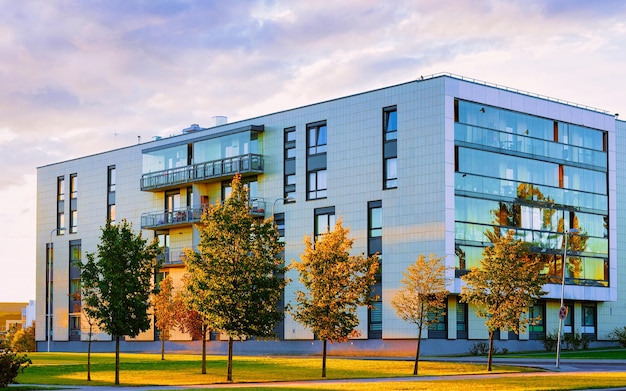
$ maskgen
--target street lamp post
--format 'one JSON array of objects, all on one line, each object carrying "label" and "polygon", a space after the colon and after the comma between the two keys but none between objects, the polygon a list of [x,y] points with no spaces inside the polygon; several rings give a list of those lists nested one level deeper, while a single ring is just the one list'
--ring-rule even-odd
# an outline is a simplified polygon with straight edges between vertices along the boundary
[{"label": "street lamp post", "polygon": [[274,210],[275,212],[275,206],[278,201],[294,202],[295,200],[294,198],[290,197],[283,197],[275,199],[272,206],[272,217],[274,220],[274,214],[275,216]]},{"label": "street lamp post", "polygon": [[564,305],[564,296],[565,274],[566,263],[567,253],[567,249],[568,237],[579,233],[579,230],[575,227],[564,232],[564,246],[562,264],[561,294],[560,298],[559,321],[559,329],[557,338],[556,357],[556,362],[555,367],[559,369],[560,361],[560,356],[561,338],[563,331],[563,322],[567,315],[567,311]]},{"label": "street lamp post", "polygon": [[50,231],[49,251],[48,260],[48,270],[47,277],[48,275],[47,288],[47,299],[46,322],[47,351],[50,352],[50,345],[51,335],[50,331],[52,324],[51,314],[52,310],[52,293],[51,291],[52,287],[51,283],[52,279],[52,274],[53,258],[54,254],[52,237],[53,233],[66,230],[63,228],[55,228]]}]

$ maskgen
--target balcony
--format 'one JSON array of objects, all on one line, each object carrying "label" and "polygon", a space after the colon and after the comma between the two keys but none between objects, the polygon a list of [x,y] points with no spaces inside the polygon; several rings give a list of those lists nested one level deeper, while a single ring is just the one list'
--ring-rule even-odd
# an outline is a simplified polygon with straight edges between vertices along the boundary
[{"label": "balcony", "polygon": [[161,263],[161,267],[184,266],[183,256],[184,258],[184,248],[166,248],[163,253],[159,254],[157,258]]},{"label": "balcony", "polygon": [[[202,215],[205,209],[203,206],[199,208],[182,208],[171,211],[163,211],[143,213],[141,217],[141,229],[155,229],[189,225],[199,223]],[[250,215],[257,217],[265,217],[265,201],[262,199],[256,198],[249,201]]]},{"label": "balcony", "polygon": [[171,211],[148,212],[141,215],[141,229],[153,229],[167,227],[186,225],[199,222],[204,208],[182,208]]},{"label": "balcony", "polygon": [[243,176],[254,174],[263,173],[263,157],[259,154],[249,154],[201,163],[188,166],[175,168],[142,175],[140,186],[142,191],[155,191],[178,187],[182,185],[197,182],[208,182],[220,180],[231,177],[238,173]]}]

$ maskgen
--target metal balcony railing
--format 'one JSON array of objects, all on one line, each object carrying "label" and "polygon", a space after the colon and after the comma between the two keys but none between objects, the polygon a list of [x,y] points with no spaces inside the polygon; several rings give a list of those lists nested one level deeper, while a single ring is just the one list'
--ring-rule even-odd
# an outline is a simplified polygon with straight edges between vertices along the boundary
[{"label": "metal balcony railing", "polygon": [[[182,208],[171,211],[160,211],[143,213],[141,217],[141,229],[153,229],[166,227],[188,225],[200,222],[202,214],[206,207],[201,207],[199,208]],[[265,201],[262,199],[256,198],[249,201],[250,213],[252,216],[261,217],[265,217]]]},{"label": "metal balcony railing", "polygon": [[157,259],[161,262],[161,267],[166,267],[178,265],[183,265],[184,263],[183,259],[184,255],[184,248],[166,248],[162,253],[158,255]]},{"label": "metal balcony railing", "polygon": [[250,173],[263,173],[263,156],[259,154],[247,154],[234,157],[200,163],[188,166],[170,169],[142,175],[140,182],[141,190],[153,190],[171,187],[183,184],[230,177],[238,173],[242,175]]},{"label": "metal balcony railing", "polygon": [[171,211],[163,211],[143,213],[141,217],[141,229],[150,229],[168,226],[183,225],[199,222],[204,208],[182,208]]}]

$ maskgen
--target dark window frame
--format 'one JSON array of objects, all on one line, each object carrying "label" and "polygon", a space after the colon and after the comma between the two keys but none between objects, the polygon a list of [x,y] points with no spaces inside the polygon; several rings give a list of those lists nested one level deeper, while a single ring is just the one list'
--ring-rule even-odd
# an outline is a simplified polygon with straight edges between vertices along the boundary
[{"label": "dark window frame", "polygon": [[322,121],[314,123],[307,125],[307,155],[310,156],[327,153],[328,145],[328,131],[326,121]]},{"label": "dark window frame", "polygon": [[[384,107],[382,110],[382,127],[383,157],[382,167],[383,173],[383,190],[394,189],[398,187],[398,169],[397,148],[398,126],[397,105]],[[392,176],[390,172],[392,161],[395,166],[395,172]],[[389,125],[395,125],[390,130]]]},{"label": "dark window frame", "polygon": [[[336,223],[335,206],[327,207],[318,208],[314,209],[314,238],[317,239],[321,235],[326,234],[326,227],[330,231],[332,231],[334,227],[334,223]],[[324,228],[322,231],[318,223],[319,217],[326,216],[327,224]]]},{"label": "dark window frame", "polygon": [[[382,275],[382,200],[368,201],[367,217],[368,225],[368,256],[372,256],[377,253],[379,254],[378,260],[379,264],[376,276],[376,281],[372,288],[373,294],[378,296],[378,300],[374,304],[375,309],[368,309],[368,339],[381,339],[383,330],[382,313],[383,302]],[[380,220],[380,226],[374,226],[373,221],[372,214],[374,210],[380,210],[381,215]]]},{"label": "dark window frame", "polygon": [[116,178],[117,174],[115,165],[111,165],[107,167],[107,214],[106,216],[107,220],[112,222],[116,221]]},{"label": "dark window frame", "polygon": [[286,198],[295,198],[296,188],[296,140],[296,127],[289,127],[284,129],[283,137],[284,145],[283,174],[283,196]]}]

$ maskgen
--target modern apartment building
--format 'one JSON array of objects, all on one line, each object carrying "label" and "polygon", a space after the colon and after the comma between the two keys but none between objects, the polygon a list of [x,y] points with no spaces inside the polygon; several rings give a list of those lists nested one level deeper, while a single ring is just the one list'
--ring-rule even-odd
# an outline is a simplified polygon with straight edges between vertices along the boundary
[{"label": "modern apartment building", "polygon": [[[382,349],[417,337],[415,326],[398,319],[390,303],[399,286],[403,271],[421,254],[444,256],[450,279],[447,315],[427,331],[426,353],[467,351],[467,345],[489,337],[483,320],[476,316],[474,307],[458,302],[462,275],[480,262],[483,248],[490,244],[484,232],[495,227],[511,228],[544,257],[551,280],[544,289],[548,292],[529,312],[542,319],[519,336],[502,330],[497,344],[515,349],[539,349],[542,337],[558,328],[565,232],[579,230],[568,237],[564,290],[568,315],[564,322],[565,333],[577,332],[602,342],[613,328],[626,325],[626,271],[620,264],[626,262],[624,221],[626,186],[626,124],[613,113],[451,75],[436,76],[231,123],[221,117],[208,129],[195,125],[177,135],[38,168],[37,257],[37,339],[42,347],[49,339],[58,350],[68,342],[87,339],[77,295],[81,275],[72,263],[95,251],[104,221],[126,219],[147,238],[157,238],[164,249],[163,273],[173,276],[179,287],[184,271],[181,252],[199,241],[197,222],[205,205],[226,199],[233,175],[239,172],[250,190],[251,212],[261,218],[274,217],[285,243],[285,260],[298,259],[304,248],[303,236],[319,234],[341,217],[355,239],[353,253],[381,254],[382,269],[375,290],[381,297],[374,310],[361,309],[360,337],[352,343],[362,349]],[[314,342],[314,336],[287,316],[279,328],[280,345],[296,348],[301,341]],[[292,271],[284,299],[290,302],[299,286]],[[134,341],[156,341],[154,329],[139,335]],[[189,340],[188,335],[176,334],[174,340]]]}]

